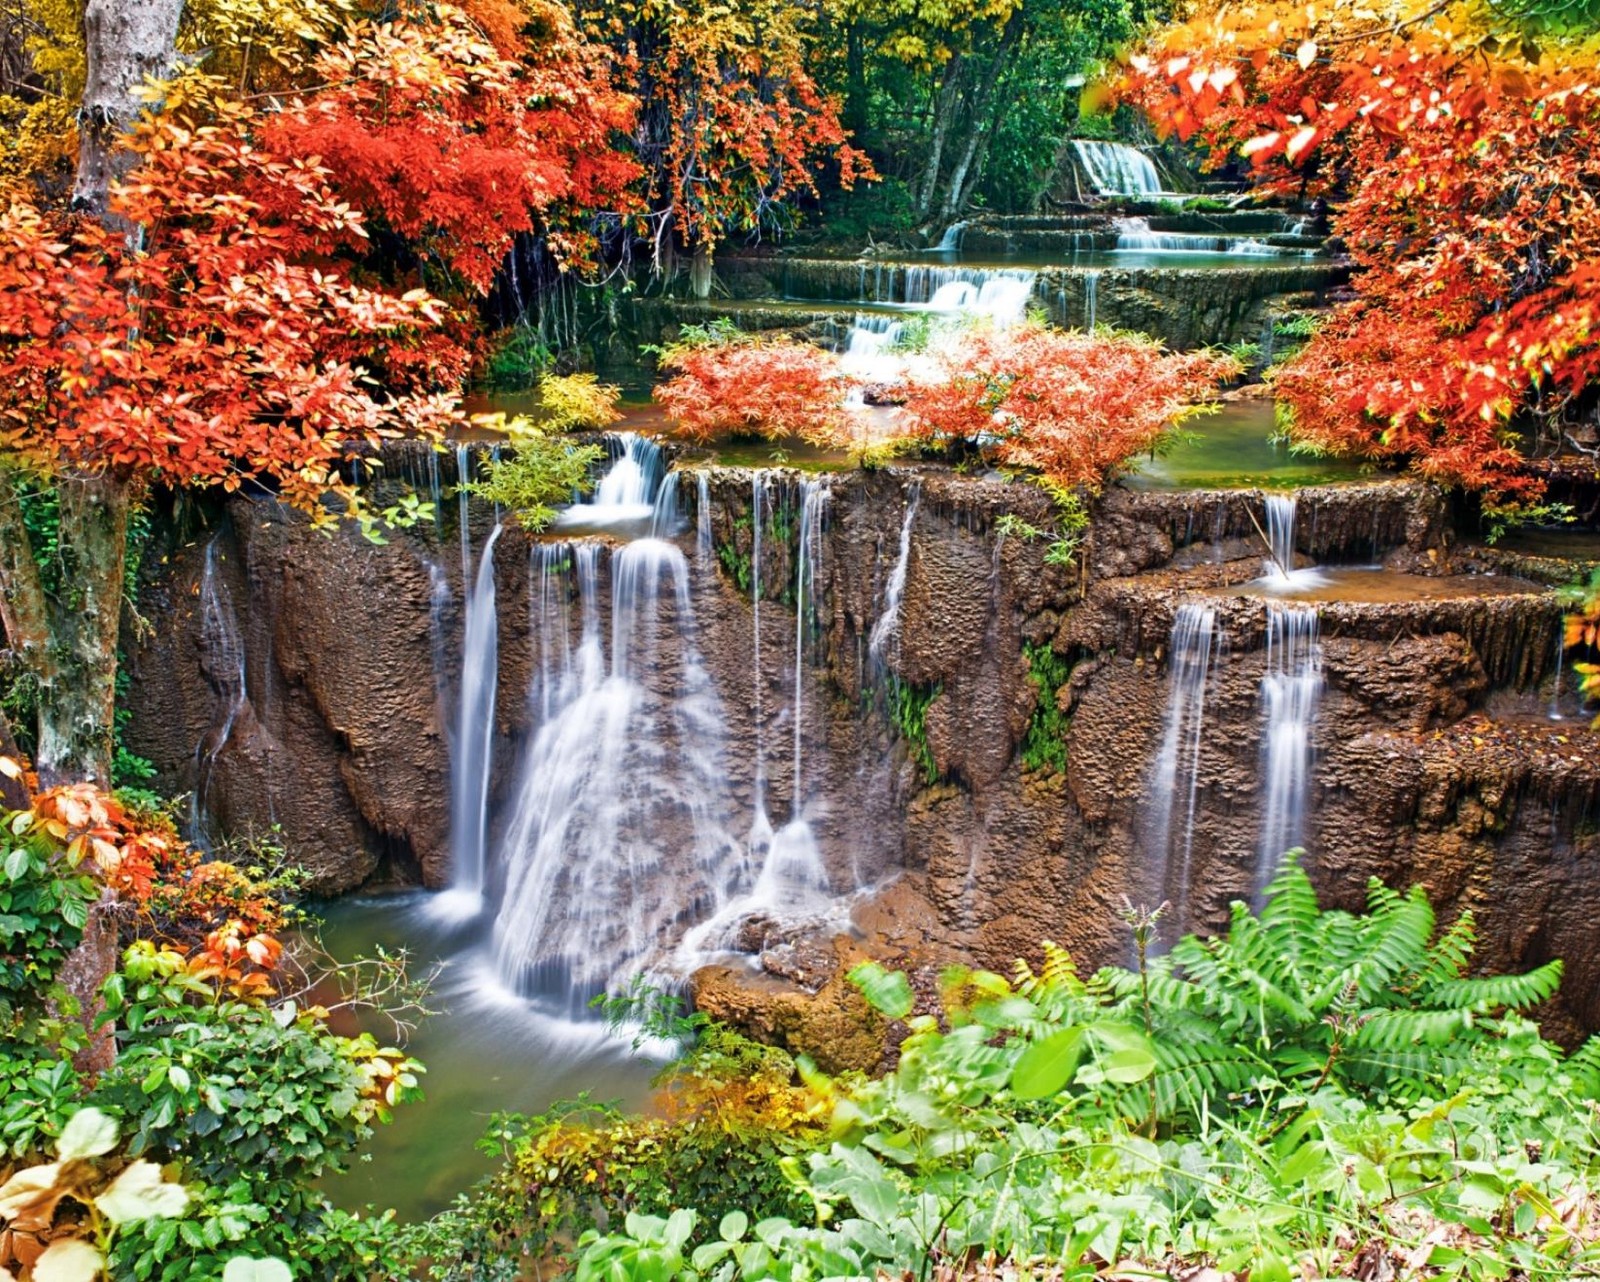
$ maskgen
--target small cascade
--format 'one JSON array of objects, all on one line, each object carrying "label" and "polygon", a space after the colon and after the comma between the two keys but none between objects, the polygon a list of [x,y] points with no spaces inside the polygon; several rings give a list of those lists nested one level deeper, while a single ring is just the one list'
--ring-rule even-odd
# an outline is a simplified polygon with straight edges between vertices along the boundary
[{"label": "small cascade", "polygon": [[939,242],[933,248],[932,252],[945,253],[957,253],[961,248],[963,235],[970,224],[966,221],[957,221],[946,228]]},{"label": "small cascade", "polygon": [[246,650],[231,596],[219,571],[215,536],[206,545],[199,591],[200,611],[200,635],[205,676],[216,698],[211,723],[196,749],[196,783],[190,799],[189,839],[204,847],[206,843],[206,796],[215,762],[231,738],[248,700]]},{"label": "small cascade", "polygon": [[[866,266],[862,265],[861,300],[954,317],[981,317],[1000,325],[1013,325],[1023,321],[1037,281],[1037,272],[1024,269],[1002,269],[939,265],[898,267],[879,263],[869,283]],[[847,341],[845,363],[854,372],[872,378],[892,378],[897,373],[890,354],[903,332],[903,323],[892,316],[857,314]]]},{"label": "small cascade", "polygon": [[466,607],[460,685],[451,764],[451,835],[452,879],[449,892],[433,900],[433,910],[442,917],[467,920],[481,912],[486,881],[488,813],[488,795],[494,736],[494,716],[498,675],[498,623],[493,552],[503,527],[496,526],[485,542]]},{"label": "small cascade", "polygon": [[644,969],[670,937],[688,906],[714,909],[739,881],[743,854],[719,824],[723,809],[722,712],[696,646],[687,559],[673,544],[645,537],[620,547],[611,558],[609,661],[600,608],[601,543],[586,541],[571,547],[572,585],[564,559],[546,567],[559,583],[541,599],[539,628],[552,627],[574,591],[583,609],[581,635],[575,654],[556,643],[550,663],[540,672],[542,715],[522,764],[519,787],[500,850],[505,883],[493,931],[496,970],[506,986],[576,1017],[595,993]]},{"label": "small cascade", "polygon": [[1224,254],[1248,257],[1278,257],[1301,256],[1302,251],[1282,249],[1258,238],[1191,233],[1155,232],[1147,219],[1130,217],[1117,220],[1116,251],[1152,254]]},{"label": "small cascade", "polygon": [[711,503],[708,472],[702,470],[697,473],[696,517],[696,549],[697,563],[703,568],[711,564],[714,551],[714,542]]},{"label": "small cascade", "polygon": [[1100,277],[1100,271],[1090,271],[1085,274],[1084,281],[1084,287],[1086,322],[1085,326],[1086,332],[1092,333],[1096,327],[1097,319],[1097,300]]},{"label": "small cascade", "polygon": [[873,669],[881,669],[889,643],[898,640],[899,612],[908,574],[912,531],[920,501],[920,479],[913,482],[899,537],[898,553],[886,585],[882,612],[875,622],[870,633],[868,650]]},{"label": "small cascade", "polygon": [[1073,141],[1073,147],[1083,168],[1099,194],[1113,196],[1155,196],[1161,194],[1161,180],[1154,164],[1145,153],[1123,143],[1079,139]]},{"label": "small cascade", "polygon": [[796,620],[793,710],[793,745],[791,822],[802,821],[805,795],[803,772],[803,705],[805,645],[808,602],[815,611],[816,566],[821,546],[822,525],[830,495],[822,480],[810,479],[803,483],[796,574]]},{"label": "small cascade", "polygon": [[1193,839],[1199,787],[1200,756],[1204,740],[1204,714],[1209,682],[1225,645],[1225,635],[1216,625],[1216,609],[1200,603],[1183,603],[1175,613],[1169,647],[1169,687],[1162,742],[1148,793],[1146,847],[1153,866],[1152,888],[1157,900],[1164,898],[1170,905],[1175,927],[1172,937],[1190,928]]},{"label": "small cascade", "polygon": [[890,316],[879,314],[858,313],[850,330],[843,359],[844,368],[850,373],[869,378],[892,379],[897,375],[896,358],[890,353],[900,339],[904,329],[904,323]]},{"label": "small cascade", "polygon": [[629,431],[607,436],[613,455],[612,464],[597,485],[591,501],[574,503],[556,518],[556,529],[605,528],[652,521],[655,514],[655,502],[666,475],[665,461],[659,443],[648,437]]},{"label": "small cascade", "polygon": [[662,480],[653,500],[649,538],[670,538],[678,532],[682,520],[678,497],[679,472],[669,471]]},{"label": "small cascade", "polygon": [[756,754],[755,801],[751,840],[752,847],[771,837],[771,830],[766,811],[766,783],[761,661],[762,538],[768,485],[765,472],[755,468],[752,472],[752,548],[750,573],[753,629],[752,668],[752,701],[754,736]]},{"label": "small cascade", "polygon": [[1312,760],[1312,730],[1322,688],[1322,657],[1316,607],[1272,601],[1267,602],[1266,667],[1261,683],[1263,799],[1256,888],[1258,896],[1275,874],[1285,852],[1304,844]]},{"label": "small cascade", "polygon": [[469,494],[465,487],[472,480],[472,460],[470,446],[465,443],[458,443],[455,448],[456,478],[456,491],[459,535],[461,552],[461,579],[464,593],[471,576],[471,542],[469,512]]},{"label": "small cascade", "polygon": [[1294,574],[1295,564],[1297,501],[1294,495],[1268,495],[1265,500],[1267,535],[1271,559],[1265,570],[1267,575],[1289,579]]}]

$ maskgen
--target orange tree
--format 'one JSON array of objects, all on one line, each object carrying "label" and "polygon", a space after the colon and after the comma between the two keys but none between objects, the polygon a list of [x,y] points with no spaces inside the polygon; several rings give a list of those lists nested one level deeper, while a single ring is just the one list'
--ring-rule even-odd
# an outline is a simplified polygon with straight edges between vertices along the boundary
[{"label": "orange tree", "polygon": [[657,351],[659,366],[671,376],[655,388],[653,396],[664,407],[676,434],[701,442],[723,433],[760,436],[770,440],[793,436],[814,443],[832,442],[843,430],[847,385],[836,357],[810,344],[715,327],[687,327],[678,341]]},{"label": "orange tree", "polygon": [[1410,465],[1425,477],[1480,490],[1493,502],[1533,499],[1541,488],[1523,460],[1571,444],[1593,450],[1600,248],[1600,88],[1592,58],[1559,45],[1542,54],[1518,32],[1484,31],[1464,5],[1446,3],[1418,11],[1400,5],[1360,11],[1270,3],[1207,8],[1194,20],[1166,31],[1133,63],[1123,87],[1165,129],[1207,148],[1214,164],[1247,157],[1254,180],[1266,191],[1328,199],[1333,229],[1355,262],[1355,294],[1276,378],[1301,439],[1327,448]]},{"label": "orange tree", "polygon": [[[220,81],[194,75],[170,89],[165,114],[138,126],[109,159],[87,134],[79,173],[105,180],[77,213],[14,194],[0,221],[0,605],[9,651],[37,688],[37,763],[47,782],[79,777],[109,783],[112,713],[128,513],[148,485],[268,487],[330,526],[338,514],[359,515],[359,496],[339,486],[335,465],[350,447],[397,433],[434,434],[451,419],[472,336],[460,304],[483,290],[516,233],[538,227],[578,259],[589,248],[576,212],[590,201],[621,199],[636,170],[609,147],[631,110],[560,9],[477,2],[483,21],[445,4],[427,9],[414,24],[353,22],[319,54],[306,90],[276,94],[277,111],[228,100]],[[42,476],[55,488],[60,517],[47,542],[34,543],[20,480]],[[88,45],[91,87],[96,61],[172,65],[170,25],[143,51]]]}]

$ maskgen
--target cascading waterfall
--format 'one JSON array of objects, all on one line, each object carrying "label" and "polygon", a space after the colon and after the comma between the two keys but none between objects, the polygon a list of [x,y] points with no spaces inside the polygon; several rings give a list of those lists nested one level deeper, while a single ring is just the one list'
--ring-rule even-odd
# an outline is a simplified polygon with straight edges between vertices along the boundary
[{"label": "cascading waterfall", "polygon": [[498,625],[493,552],[503,528],[496,526],[485,542],[466,607],[459,697],[451,765],[451,828],[452,879],[449,892],[434,899],[433,911],[443,918],[468,919],[482,911],[486,880],[489,782],[494,738],[494,715],[498,677]]},{"label": "cascading waterfall", "polygon": [[1322,688],[1322,660],[1317,609],[1310,606],[1271,601],[1266,603],[1266,666],[1259,691],[1263,715],[1262,750],[1263,801],[1256,888],[1258,896],[1275,874],[1285,852],[1304,843],[1313,752],[1312,731]]},{"label": "cascading waterfall", "polygon": [[822,526],[830,494],[821,481],[812,478],[803,483],[796,576],[796,619],[793,711],[793,742],[791,822],[802,819],[805,799],[803,768],[803,705],[805,644],[808,598],[814,611],[816,566],[820,550]]},{"label": "cascading waterfall", "polygon": [[714,543],[709,478],[708,472],[702,470],[697,473],[696,546],[697,562],[703,567],[710,565],[714,549]]},{"label": "cascading waterfall", "polygon": [[1125,218],[1117,220],[1116,251],[1155,254],[1169,253],[1206,254],[1224,254],[1248,257],[1302,257],[1306,251],[1280,248],[1260,238],[1199,233],[1154,232],[1146,218]]},{"label": "cascading waterfall", "polygon": [[1097,300],[1100,275],[1099,271],[1089,271],[1084,278],[1084,288],[1086,319],[1086,332],[1092,333],[1096,326],[1097,318]]},{"label": "cascading waterfall", "polygon": [[[861,292],[863,301],[956,316],[984,317],[1000,325],[1015,325],[1024,318],[1037,281],[1037,272],[1024,269],[931,265],[914,265],[903,268],[879,264],[873,277],[869,300],[867,269],[862,267]],[[847,341],[846,363],[868,377],[892,377],[894,372],[883,365],[902,330],[902,323],[891,316],[858,314]]]},{"label": "cascading waterfall", "polygon": [[899,537],[898,553],[885,588],[883,610],[874,624],[869,637],[868,653],[874,668],[881,668],[890,642],[898,639],[899,613],[907,579],[912,542],[911,535],[920,500],[920,480],[913,481]]},{"label": "cascading waterfall", "polygon": [[1271,560],[1266,569],[1268,574],[1288,579],[1293,575],[1295,564],[1297,501],[1294,495],[1268,495],[1265,500],[1267,523],[1267,536]]},{"label": "cascading waterfall", "polygon": [[[688,562],[674,544],[644,537],[618,548],[611,560],[609,663],[598,605],[602,546],[588,541],[572,547],[576,594],[582,606],[582,631],[576,655],[558,651],[550,666],[542,717],[522,763],[519,789],[501,847],[505,884],[493,930],[496,969],[506,985],[577,1017],[593,994],[649,965],[689,904],[715,910],[740,880],[742,852],[723,830],[722,712],[694,641]],[[541,610],[564,612],[568,593],[564,585],[543,598]],[[671,896],[660,894],[664,879],[675,888]]]},{"label": "cascading waterfall", "polygon": [[933,252],[948,253],[958,252],[961,247],[962,238],[969,224],[967,221],[957,221],[946,228],[938,244],[933,248]]},{"label": "cascading waterfall", "polygon": [[650,531],[650,537],[660,539],[669,538],[677,533],[681,518],[678,496],[679,473],[670,470],[662,480],[652,505]]},{"label": "cascading waterfall", "polygon": [[752,471],[752,550],[750,568],[753,632],[752,665],[752,701],[754,736],[756,755],[755,800],[750,843],[753,848],[771,838],[771,829],[766,810],[766,787],[761,662],[762,539],[767,491],[766,475],[759,468]]},{"label": "cascading waterfall", "polygon": [[652,521],[655,515],[655,501],[666,476],[665,461],[658,443],[649,437],[631,432],[620,432],[607,437],[613,453],[613,462],[597,485],[591,501],[574,503],[558,515],[554,526],[559,529],[588,526],[613,527]]},{"label": "cascading waterfall", "polygon": [[1156,761],[1147,802],[1148,826],[1144,842],[1154,865],[1154,894],[1169,901],[1178,933],[1189,928],[1194,826],[1199,788],[1199,766],[1204,737],[1204,715],[1209,681],[1226,642],[1225,634],[1216,626],[1216,609],[1201,603],[1182,603],[1175,612],[1169,647],[1169,688],[1161,748]]},{"label": "cascading waterfall", "polygon": [[1122,143],[1079,139],[1073,141],[1073,147],[1083,168],[1100,195],[1152,196],[1161,194],[1161,180],[1154,164],[1145,153]]},{"label": "cascading waterfall", "polygon": [[458,528],[461,552],[462,584],[466,584],[471,579],[471,542],[469,512],[469,494],[465,487],[472,478],[472,458],[469,444],[459,443],[455,446]]},{"label": "cascading waterfall", "polygon": [[1555,655],[1551,699],[1546,718],[1552,721],[1560,721],[1564,719],[1561,709],[1562,678],[1565,653],[1565,621],[1558,619],[1555,629]]},{"label": "cascading waterfall", "polygon": [[200,611],[200,634],[206,679],[217,698],[210,725],[196,749],[196,783],[190,799],[188,838],[204,847],[206,840],[206,796],[216,760],[233,735],[238,719],[248,700],[246,650],[230,593],[219,572],[215,537],[206,544],[199,591]]}]

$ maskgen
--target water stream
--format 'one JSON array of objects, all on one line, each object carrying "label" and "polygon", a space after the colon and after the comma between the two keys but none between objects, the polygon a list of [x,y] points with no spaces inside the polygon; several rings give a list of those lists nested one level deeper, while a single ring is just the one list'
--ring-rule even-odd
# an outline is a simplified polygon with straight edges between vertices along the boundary
[{"label": "water stream", "polygon": [[1262,713],[1262,809],[1255,888],[1258,895],[1276,872],[1284,853],[1304,844],[1313,753],[1312,730],[1322,689],[1322,659],[1317,608],[1273,600],[1266,602],[1266,668],[1259,688]]}]

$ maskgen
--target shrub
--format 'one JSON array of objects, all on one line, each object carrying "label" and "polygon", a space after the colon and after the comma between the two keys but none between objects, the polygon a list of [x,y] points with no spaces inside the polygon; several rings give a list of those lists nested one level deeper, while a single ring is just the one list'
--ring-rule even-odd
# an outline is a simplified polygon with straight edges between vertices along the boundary
[{"label": "shrub", "polygon": [[847,387],[834,356],[808,344],[724,330],[713,333],[701,331],[659,350],[660,364],[673,376],[656,387],[654,395],[672,420],[675,433],[702,442],[722,433],[760,436],[770,440],[790,436],[824,444],[837,438],[844,430]]}]

